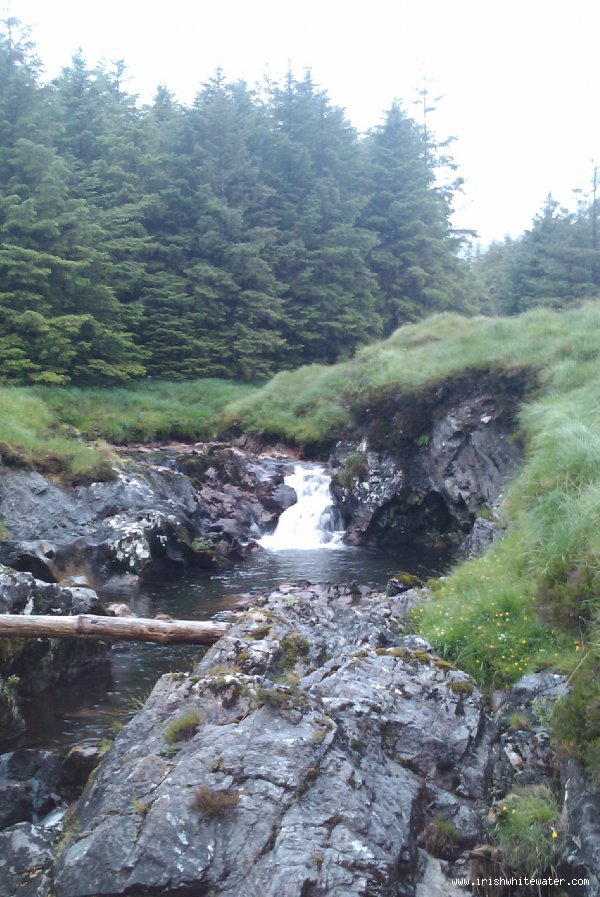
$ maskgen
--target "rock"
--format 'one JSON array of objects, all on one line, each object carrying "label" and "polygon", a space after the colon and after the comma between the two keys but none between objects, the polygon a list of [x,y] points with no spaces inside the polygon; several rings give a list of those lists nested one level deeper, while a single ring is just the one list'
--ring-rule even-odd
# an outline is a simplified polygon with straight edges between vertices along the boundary
[{"label": "rock", "polygon": [[423,585],[422,581],[416,576],[412,574],[404,572],[399,572],[387,582],[386,591],[388,597],[393,597],[408,591],[419,588]]},{"label": "rock", "polygon": [[[390,388],[373,397],[368,406],[355,409],[355,429],[365,435],[360,443],[343,443],[336,448],[331,463],[338,468],[333,491],[347,526],[346,539],[351,544],[409,543],[417,540],[435,545],[442,536],[450,549],[456,547],[472,529],[478,511],[483,507],[491,507],[518,466],[522,453],[511,437],[516,426],[516,412],[530,383],[522,370],[506,374],[498,372],[454,379],[416,395],[405,394]],[[485,541],[497,535],[496,528],[482,523],[478,525],[470,551],[482,550]],[[355,460],[358,454],[364,460],[358,469]]]},{"label": "rock", "polygon": [[558,868],[559,874],[568,879],[587,879],[589,884],[579,892],[586,897],[600,897],[600,795],[597,788],[590,787],[590,783],[576,762],[567,761],[562,764],[561,775],[565,793],[564,811],[567,833],[565,850]]},{"label": "rock", "polygon": [[73,746],[61,762],[60,773],[60,785],[61,793],[71,800],[80,792],[94,769],[98,766],[103,754],[98,741],[87,741]]},{"label": "rock", "polygon": [[422,865],[422,870],[415,889],[415,897],[461,897],[471,893],[471,889],[454,886],[451,882],[447,863],[428,854],[424,851],[420,851],[420,861]]},{"label": "rock", "polygon": [[58,791],[60,776],[61,758],[47,751],[35,750],[18,750],[11,753],[0,755],[0,830],[21,822],[37,822],[62,803]]},{"label": "rock", "polygon": [[[467,675],[440,665],[424,639],[402,636],[384,595],[331,586],[319,588],[304,584],[284,586],[260,601],[205,657],[190,675],[162,677],[142,711],[119,733],[78,810],[76,839],[58,858],[55,869],[56,897],[109,893],[115,897],[137,893],[239,895],[258,897],[314,895],[412,895],[421,876],[417,843],[425,821],[426,792],[438,788],[471,835],[473,824],[470,809],[486,789],[485,770],[478,757],[485,720],[483,700]],[[186,735],[174,736],[184,718],[188,719]]]},{"label": "rock", "polygon": [[9,740],[15,737],[22,732],[25,727],[25,723],[19,708],[16,685],[18,685],[18,681],[14,677],[5,679],[0,675],[0,731],[3,740]]},{"label": "rock", "polygon": [[130,617],[134,616],[134,613],[129,605],[124,602],[112,602],[105,605],[105,608],[108,614],[119,617]]},{"label": "rock", "polygon": [[296,501],[295,491],[282,482],[291,465],[289,458],[260,457],[223,444],[208,444],[199,448],[193,456],[179,459],[179,468],[191,479],[198,491],[199,501],[211,520],[208,530],[214,538],[223,537],[223,550],[227,553],[232,550],[236,551],[236,541],[247,539],[273,527],[281,513]]},{"label": "rock", "polygon": [[556,756],[547,728],[554,703],[569,691],[569,677],[549,671],[524,675],[497,703],[495,717],[499,732],[501,749],[493,769],[492,790],[499,800],[515,787],[543,786],[555,794],[559,785],[562,798],[561,825],[565,832],[565,846],[557,870],[557,875],[569,881],[573,879],[587,879],[588,884],[579,888],[567,889],[567,893],[583,897],[600,897],[600,796],[594,784],[576,761]]},{"label": "rock", "polygon": [[165,571],[171,574],[191,569],[219,571],[225,559],[238,560],[245,555],[245,543],[274,525],[281,512],[295,500],[295,493],[282,483],[288,460],[257,457],[228,446],[209,444],[168,459],[138,458],[118,473],[113,481],[76,486],[62,486],[37,474],[0,467],[0,514],[13,538],[0,541],[0,562],[47,582],[69,582],[79,585],[98,585],[124,577],[141,577]]},{"label": "rock", "polygon": [[56,836],[28,823],[21,823],[0,833],[0,894],[10,897],[47,897],[51,894],[52,882],[50,874]]},{"label": "rock", "polygon": [[460,547],[460,553],[462,557],[469,558],[477,557],[483,554],[502,534],[503,530],[497,521],[481,518],[476,518],[471,531],[462,543]]},{"label": "rock", "polygon": [[[22,731],[24,724],[18,708],[20,698],[46,689],[59,681],[74,677],[105,662],[108,649],[106,644],[68,639],[3,639],[0,645],[0,724],[0,740],[6,740]],[[19,572],[0,565],[0,613],[21,614],[71,615],[92,613],[101,614],[106,613],[95,591],[78,586],[64,587],[36,579],[30,572]]]}]

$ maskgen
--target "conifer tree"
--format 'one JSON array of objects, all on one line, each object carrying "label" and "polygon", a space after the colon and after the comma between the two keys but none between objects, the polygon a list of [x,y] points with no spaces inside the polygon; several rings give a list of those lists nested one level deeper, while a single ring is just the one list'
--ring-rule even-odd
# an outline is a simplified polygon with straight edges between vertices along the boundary
[{"label": "conifer tree", "polygon": [[449,220],[450,210],[445,195],[435,187],[434,163],[423,132],[405,113],[396,101],[387,112],[384,123],[370,132],[364,144],[367,201],[360,217],[361,224],[378,237],[369,257],[371,267],[379,282],[384,331],[387,335],[402,323],[436,312],[466,305],[462,296],[463,275],[456,257],[458,242],[452,231]]}]

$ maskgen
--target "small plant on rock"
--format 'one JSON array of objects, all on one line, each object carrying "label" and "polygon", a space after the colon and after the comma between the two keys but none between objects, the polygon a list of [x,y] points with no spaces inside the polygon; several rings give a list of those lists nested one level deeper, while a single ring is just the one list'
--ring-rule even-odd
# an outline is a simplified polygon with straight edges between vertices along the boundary
[{"label": "small plant on rock", "polygon": [[501,806],[501,813],[492,833],[493,840],[500,848],[506,860],[506,866],[516,874],[530,877],[542,877],[552,874],[563,847],[563,838],[560,827],[560,809],[550,789],[541,785],[533,785],[514,789],[504,800]]},{"label": "small plant on rock", "polygon": [[215,790],[206,785],[201,785],[195,791],[191,806],[194,811],[204,816],[216,816],[221,815],[237,806],[240,798],[239,791],[235,789],[219,790]]},{"label": "small plant on rock", "polygon": [[179,742],[188,741],[192,738],[203,721],[203,716],[197,710],[190,708],[182,713],[168,724],[164,733],[164,739],[167,744],[175,744]]},{"label": "small plant on rock", "polygon": [[352,487],[354,481],[363,482],[368,475],[368,463],[366,457],[360,452],[354,452],[347,456],[337,474],[337,479],[339,483],[343,488],[348,489]]},{"label": "small plant on rock", "polygon": [[437,813],[434,818],[426,826],[424,831],[425,847],[428,853],[438,858],[443,858],[448,859],[456,847],[459,839],[459,834],[455,826],[440,813]]},{"label": "small plant on rock", "polygon": [[528,713],[524,711],[515,711],[508,716],[507,721],[507,727],[511,732],[524,731],[530,730],[532,727],[532,722]]}]

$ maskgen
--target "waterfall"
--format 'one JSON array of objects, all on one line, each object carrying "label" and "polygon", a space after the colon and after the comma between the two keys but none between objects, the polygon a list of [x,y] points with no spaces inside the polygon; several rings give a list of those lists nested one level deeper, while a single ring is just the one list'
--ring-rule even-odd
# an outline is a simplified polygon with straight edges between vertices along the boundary
[{"label": "waterfall", "polygon": [[344,548],[342,541],[343,530],[340,516],[333,504],[329,487],[331,479],[320,466],[296,464],[293,473],[285,477],[284,483],[293,488],[297,495],[297,502],[282,513],[274,533],[262,537],[259,541],[260,546],[271,550],[331,548]]}]

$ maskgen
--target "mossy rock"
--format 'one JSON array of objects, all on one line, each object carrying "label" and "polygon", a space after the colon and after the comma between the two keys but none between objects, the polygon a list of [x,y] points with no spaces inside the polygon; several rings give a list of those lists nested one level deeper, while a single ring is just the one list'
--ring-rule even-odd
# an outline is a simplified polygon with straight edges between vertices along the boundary
[{"label": "mossy rock", "polygon": [[386,591],[389,598],[412,589],[421,588],[424,582],[416,575],[403,571],[399,571],[387,582]]},{"label": "mossy rock", "polygon": [[454,680],[448,683],[448,687],[454,694],[468,696],[472,695],[474,691],[474,686],[472,683],[465,680]]}]

